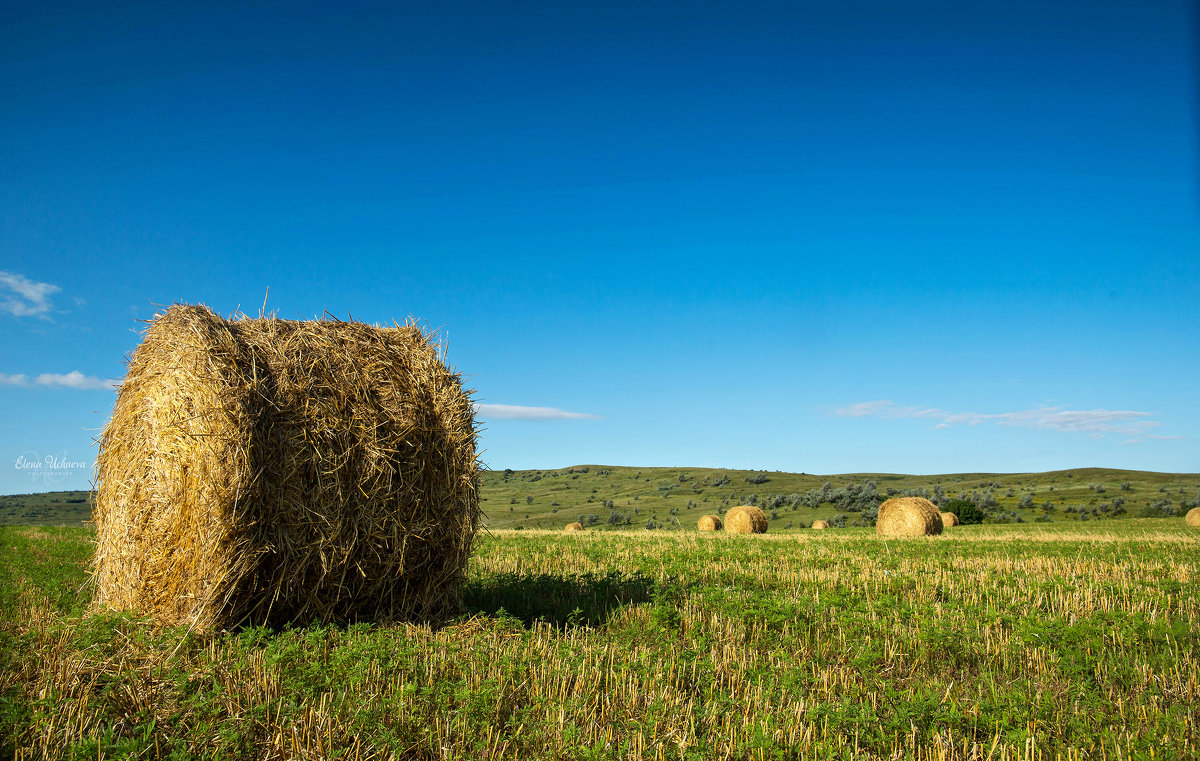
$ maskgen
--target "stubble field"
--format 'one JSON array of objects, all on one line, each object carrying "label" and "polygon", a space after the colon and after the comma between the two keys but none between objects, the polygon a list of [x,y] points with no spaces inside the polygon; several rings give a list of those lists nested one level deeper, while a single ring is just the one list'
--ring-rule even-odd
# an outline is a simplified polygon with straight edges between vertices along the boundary
[{"label": "stubble field", "polygon": [[1192,758],[1197,756],[1200,686],[1200,531],[1162,519],[956,527],[940,537],[881,541],[868,528],[741,537],[681,532],[494,532],[482,535],[471,563],[464,615],[445,628],[351,624],[278,630],[250,629],[214,636],[178,630],[156,631],[145,622],[116,614],[87,615],[89,529],[0,527],[0,747],[14,758],[369,758],[756,759],[819,758],[1045,759]]}]

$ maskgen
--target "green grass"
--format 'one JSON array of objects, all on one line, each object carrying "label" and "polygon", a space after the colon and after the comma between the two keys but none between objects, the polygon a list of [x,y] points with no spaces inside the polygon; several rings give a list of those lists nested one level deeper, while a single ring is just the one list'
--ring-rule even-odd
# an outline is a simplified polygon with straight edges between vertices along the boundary
[{"label": "green grass", "polygon": [[[1045,514],[1041,508],[1048,500],[1055,505],[1049,516],[1053,521],[1077,521],[1077,513],[1066,513],[1067,506],[1090,508],[1123,499],[1126,517],[1133,517],[1153,502],[1167,500],[1178,510],[1181,501],[1195,500],[1200,490],[1200,474],[1178,474],[1090,468],[1042,473],[1005,474],[969,473],[928,476],[871,473],[828,475],[693,468],[640,468],[591,465],[552,470],[483,471],[481,475],[481,505],[485,513],[484,526],[491,529],[557,529],[577,520],[586,524],[590,515],[597,516],[592,530],[642,530],[650,520],[662,528],[694,528],[700,516],[753,500],[761,504],[775,495],[801,494],[829,482],[833,488],[873,481],[880,495],[912,489],[941,487],[949,497],[992,489],[1002,512],[1016,512],[1029,522]],[[0,525],[81,525],[91,517],[87,492],[55,492],[43,494],[0,496]],[[852,524],[857,516],[829,503],[814,507],[781,508],[771,525],[774,532],[811,525],[814,519],[830,519],[841,512]],[[1020,509],[1019,501],[1028,492],[1037,508]],[[607,523],[613,512],[629,520],[619,525]],[[1100,484],[1105,491],[1097,493],[1092,484]],[[760,484],[746,479],[766,479]]]},{"label": "green grass", "polygon": [[61,491],[53,492],[0,496],[0,525],[80,526],[90,518],[89,491]]},{"label": "green grass", "polygon": [[284,630],[250,629],[219,636],[154,628],[125,614],[85,615],[90,596],[84,569],[92,539],[88,529],[0,528],[0,758],[439,758],[586,759],[1195,758],[1200,740],[1200,599],[1200,534],[1177,519],[959,527],[940,537],[879,541],[869,529],[739,536],[657,531],[565,535],[558,531],[494,531],[481,535],[470,568],[463,616],[439,631],[420,626],[330,625]]},{"label": "green grass", "polygon": [[[882,497],[893,491],[941,486],[949,497],[992,489],[1003,512],[1015,511],[1030,521],[1044,514],[1041,505],[1050,500],[1056,507],[1048,516],[1056,522],[1078,519],[1064,510],[1070,505],[1091,508],[1121,498],[1129,518],[1154,501],[1169,499],[1177,508],[1181,500],[1194,500],[1200,490],[1200,474],[1177,474],[1090,468],[1042,473],[1005,474],[969,473],[928,476],[870,473],[827,475],[693,468],[639,468],[590,465],[555,470],[485,471],[481,478],[482,505],[489,528],[555,529],[577,520],[586,524],[589,515],[598,516],[594,529],[641,529],[649,519],[666,528],[677,526],[692,530],[701,516],[756,499],[761,504],[774,495],[801,494],[829,482],[834,488],[873,481]],[[782,508],[772,523],[772,532],[809,525],[818,518],[827,520],[842,512],[852,523],[856,516],[829,503],[814,507]],[[606,523],[613,511],[630,519],[631,523],[618,527]],[[1028,492],[1038,508],[1019,509],[1018,502]],[[1101,484],[1104,492],[1096,492],[1091,484]],[[759,484],[745,479],[767,479]]]}]

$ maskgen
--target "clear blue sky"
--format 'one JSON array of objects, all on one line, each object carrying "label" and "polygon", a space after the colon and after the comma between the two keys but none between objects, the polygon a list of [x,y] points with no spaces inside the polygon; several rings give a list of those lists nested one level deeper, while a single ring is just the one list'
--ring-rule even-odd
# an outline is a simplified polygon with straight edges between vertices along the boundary
[{"label": "clear blue sky", "polygon": [[1187,2],[850,3],[397,3],[346,10],[325,4],[27,4],[7,10],[0,45],[0,493],[86,487],[91,473],[80,466],[40,480],[15,462],[54,456],[89,465],[115,396],[103,381],[118,377],[155,305],[200,301],[223,313],[262,306],[292,319],[330,313],[382,324],[415,315],[449,335],[449,357],[486,405],[551,408],[550,412],[485,405],[481,412],[483,462],[495,468],[559,467],[579,463],[767,468],[820,473],[1018,471],[1091,466],[1200,471],[1200,205],[1197,200],[1195,15]]}]

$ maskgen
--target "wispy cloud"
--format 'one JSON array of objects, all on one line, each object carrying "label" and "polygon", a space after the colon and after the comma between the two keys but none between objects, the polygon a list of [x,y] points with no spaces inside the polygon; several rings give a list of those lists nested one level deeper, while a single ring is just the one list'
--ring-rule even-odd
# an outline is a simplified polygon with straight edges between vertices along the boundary
[{"label": "wispy cloud", "polygon": [[49,320],[48,314],[52,307],[49,296],[61,290],[59,286],[32,280],[18,273],[0,270],[0,310],[19,317],[31,316]]},{"label": "wispy cloud", "polygon": [[102,379],[97,377],[85,375],[78,371],[73,371],[64,374],[50,373],[44,373],[31,377],[25,374],[15,374],[11,375],[0,373],[0,384],[24,387],[61,387],[85,390],[114,390],[120,387],[121,380],[117,379]]},{"label": "wispy cloud", "polygon": [[897,405],[889,399],[852,404],[834,411],[835,415],[843,417],[876,417],[888,419],[923,419],[937,421],[936,428],[946,428],[956,425],[974,426],[985,423],[1086,434],[1098,437],[1111,433],[1140,438],[1175,438],[1150,433],[1160,422],[1151,420],[1152,413],[1140,411],[1095,409],[1091,410],[1070,410],[1059,407],[1044,407],[1013,412],[994,413],[954,412],[941,409]]},{"label": "wispy cloud", "polygon": [[492,419],[543,421],[578,419],[600,419],[600,416],[588,413],[573,412],[549,407],[542,407],[494,404],[478,404],[475,409],[480,417]]}]

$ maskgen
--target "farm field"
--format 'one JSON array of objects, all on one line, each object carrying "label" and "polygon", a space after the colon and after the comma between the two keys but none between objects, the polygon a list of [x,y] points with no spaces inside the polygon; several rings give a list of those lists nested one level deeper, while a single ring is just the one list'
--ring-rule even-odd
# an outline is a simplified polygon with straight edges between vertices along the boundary
[{"label": "farm field", "polygon": [[[863,508],[888,497],[915,490],[932,498],[961,499],[978,503],[988,522],[1023,521],[1055,522],[1137,517],[1176,517],[1200,502],[1200,475],[1089,468],[1041,473],[996,474],[968,473],[934,475],[870,474],[813,475],[798,473],[693,468],[647,468],[585,465],[549,470],[483,470],[480,475],[481,506],[485,514],[484,526],[491,529],[558,529],[577,521],[592,530],[693,529],[702,514],[720,514],[736,504],[756,503],[772,514],[771,532],[803,528],[818,519],[833,521],[840,515],[848,526],[865,522]],[[0,525],[81,525],[90,518],[87,491],[0,496]]]},{"label": "farm field", "polygon": [[214,636],[179,630],[156,631],[139,619],[110,613],[88,615],[87,567],[90,529],[0,526],[0,758],[670,759],[1071,759],[1196,758],[1200,739],[1200,531],[1168,518],[959,526],[941,536],[882,541],[869,528],[776,532],[755,536],[703,535],[693,530],[584,532],[492,529],[480,535],[470,568],[463,616],[438,631],[415,625],[334,624],[297,629],[250,629]]}]

